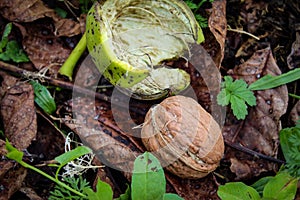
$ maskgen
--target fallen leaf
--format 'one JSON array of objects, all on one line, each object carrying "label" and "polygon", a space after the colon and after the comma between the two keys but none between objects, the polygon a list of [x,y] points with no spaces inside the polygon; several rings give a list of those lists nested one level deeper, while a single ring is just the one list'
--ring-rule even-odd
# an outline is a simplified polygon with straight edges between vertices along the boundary
[{"label": "fallen leaf", "polygon": [[32,86],[28,83],[22,82],[18,82],[14,85],[10,86],[7,90],[1,102],[1,116],[3,120],[4,129],[5,135],[8,139],[14,146],[20,150],[26,149],[30,145],[32,140],[34,140],[36,136],[37,128],[36,113],[34,103],[34,94]]},{"label": "fallen leaf", "polygon": [[300,120],[300,102],[298,99],[298,101],[294,106],[291,111],[289,117],[290,122],[292,125],[296,125],[297,121]]},{"label": "fallen leaf", "polygon": [[10,198],[14,193],[20,189],[25,178],[27,174],[27,169],[26,169],[22,167],[15,167],[7,172],[1,181],[1,186],[4,187],[0,190],[2,190],[0,194],[0,200],[5,200],[10,199]]},{"label": "fallen leaf", "polygon": [[123,133],[121,129],[120,130],[113,120],[113,117],[109,106],[106,102],[96,101],[92,100],[94,99],[83,98],[77,97],[79,98],[73,98],[72,102],[73,118],[75,123],[66,122],[66,125],[72,129],[81,139],[83,143],[92,149],[100,161],[107,166],[114,168],[126,173],[131,172],[133,168],[133,163],[139,152],[138,148],[134,145],[134,141],[130,136],[130,134]]},{"label": "fallen leaf", "polygon": [[298,68],[296,67],[300,65],[300,28],[297,29],[299,29],[296,33],[296,39],[294,43],[292,44],[291,53],[288,55],[287,60],[288,67],[291,69]]},{"label": "fallen leaf", "polygon": [[[168,173],[166,173],[167,180],[171,183],[171,185],[174,189],[176,193],[186,200],[195,199],[203,200],[212,199],[219,199],[217,195],[217,191],[218,185],[217,187],[216,182],[214,179],[213,175],[211,174],[203,178],[195,180],[187,179],[182,179]],[[167,189],[167,192],[174,192],[174,191],[170,190],[168,191]]]},{"label": "fallen leaf", "polygon": [[259,2],[252,0],[246,0],[241,11],[241,21],[247,26],[246,31],[253,33],[261,26],[262,22],[262,15],[264,14],[263,10],[267,10],[268,3],[263,1],[259,1]]},{"label": "fallen leaf", "polygon": [[18,79],[15,77],[11,76],[3,71],[0,71],[0,77],[1,77],[3,81],[1,83],[0,81],[1,85],[0,96],[0,102],[1,100],[4,96],[6,92],[9,88],[17,83]]},{"label": "fallen leaf", "polygon": [[43,1],[39,0],[2,0],[0,3],[0,12],[2,16],[10,21],[19,22],[32,22],[39,19],[46,17],[52,18],[54,22],[55,28],[55,32],[54,32],[56,36],[65,36],[70,37],[81,33],[80,28],[80,24],[70,19],[64,19],[58,16],[54,10],[49,8],[44,5]]},{"label": "fallen leaf", "polygon": [[224,57],[225,39],[226,39],[227,29],[226,10],[226,0],[216,0],[218,1],[213,1],[212,6],[212,12],[210,16],[208,21],[208,25],[215,38],[219,45],[218,52],[214,54],[216,56],[212,56],[218,68],[222,67],[221,66],[222,61]]},{"label": "fallen leaf", "polygon": [[37,194],[33,189],[34,188],[26,187],[21,187],[19,191],[25,194],[29,199],[34,200],[42,200],[44,199],[39,196]]},{"label": "fallen leaf", "polygon": [[23,47],[29,57],[31,61],[38,70],[40,70],[47,67],[52,75],[56,76],[58,72],[59,68],[65,61],[68,57],[72,50],[72,49],[65,46],[63,40],[55,35],[54,32],[55,31],[51,25],[47,23],[43,24],[34,22],[36,23],[30,23],[26,24],[26,28],[20,25],[17,25],[20,29],[23,36],[23,42],[22,40]]},{"label": "fallen leaf", "polygon": [[2,0],[0,3],[0,11],[1,15],[10,21],[23,22],[31,22],[49,15],[50,16],[54,14],[54,10],[48,8],[48,7],[44,6],[43,2],[40,0]]},{"label": "fallen leaf", "polygon": [[[268,156],[277,157],[278,146],[279,144],[278,133],[281,128],[281,124],[280,117],[286,112],[288,101],[288,93],[286,85],[272,89],[260,91],[256,91],[255,95],[257,99],[257,103],[256,107],[250,107],[248,115],[244,121],[237,121],[232,115],[228,115],[223,131],[223,135],[225,140],[238,143],[245,147]],[[244,79],[249,85],[261,77],[267,74],[275,76],[282,74],[274,59],[270,48],[266,48],[258,51],[248,60],[242,64],[235,67],[233,71],[229,72],[234,77],[238,79]],[[232,171],[236,174],[237,179],[247,178],[259,175],[261,172],[266,171],[275,170],[276,165],[266,160],[258,159],[252,156],[231,149],[225,154],[227,159],[236,161],[232,163],[231,169],[238,169]],[[251,170],[246,175],[244,172],[240,173],[239,168],[244,168],[247,164]]]},{"label": "fallen leaf", "polygon": [[[2,159],[0,161],[0,181],[2,180],[5,175],[14,165],[14,161],[6,159]],[[0,156],[3,158],[4,158],[4,157],[8,152],[6,148],[6,142],[4,140],[0,140]]]}]

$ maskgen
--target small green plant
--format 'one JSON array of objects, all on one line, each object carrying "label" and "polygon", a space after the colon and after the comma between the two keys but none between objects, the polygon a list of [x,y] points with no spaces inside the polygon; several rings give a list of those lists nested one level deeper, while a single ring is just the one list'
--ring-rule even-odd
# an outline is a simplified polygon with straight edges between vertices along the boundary
[{"label": "small green plant", "polygon": [[51,114],[56,111],[56,104],[53,97],[52,96],[46,87],[37,82],[32,80],[30,83],[33,87],[34,91],[34,99],[37,105],[45,111],[46,113]]},{"label": "small green plant", "polygon": [[280,143],[283,154],[286,161],[286,168],[285,170],[295,177],[300,177],[300,121],[298,121],[297,125],[294,127],[282,129],[279,134],[280,138]]},{"label": "small green plant", "polygon": [[234,115],[239,119],[244,119],[245,117],[248,113],[247,109],[247,105],[252,106],[256,105],[256,99],[253,93],[248,87],[247,83],[243,80],[237,80],[233,81],[232,77],[228,76],[224,76],[224,81],[222,84],[222,89],[217,98],[217,101],[219,105],[226,106],[230,104],[230,105]]},{"label": "small green plant", "polygon": [[[263,178],[251,186],[247,186],[247,185],[241,182],[231,182],[221,186],[219,186],[218,191],[218,196],[223,200],[233,200],[231,199],[240,200],[259,200],[263,199],[282,200],[293,200],[295,196],[297,189],[297,185],[298,179],[292,176],[285,172],[279,172],[276,176],[272,177],[268,177],[267,179]],[[260,195],[258,189],[262,194],[262,198]]]},{"label": "small green plant", "polygon": [[56,174],[56,177],[53,177],[39,169],[29,164],[28,164],[22,160],[23,156],[23,152],[20,151],[11,145],[7,139],[6,144],[6,150],[7,148],[8,152],[6,155],[7,158],[14,160],[24,167],[32,170],[40,174],[54,182],[59,186],[83,198],[84,198],[88,197],[84,194],[71,187],[58,179],[58,174],[61,168],[67,163],[71,160],[72,160],[81,156],[87,153],[89,153],[92,151],[88,148],[83,146],[80,146],[71,151],[65,153],[60,156],[55,158],[55,160],[60,164],[58,165],[51,165],[58,167]]},{"label": "small green plant", "polygon": [[218,192],[219,197],[223,200],[239,199],[248,200],[272,199],[273,200],[291,200],[295,197],[297,189],[297,184],[300,177],[300,124],[298,124],[295,127],[282,129],[280,132],[280,142],[283,154],[287,164],[284,165],[276,176],[270,176],[264,177],[259,180],[250,186],[248,186],[241,182],[231,182],[219,187]]},{"label": "small green plant", "polygon": [[224,106],[230,105],[233,112],[237,119],[244,119],[248,113],[247,108],[249,107],[246,105],[252,106],[256,106],[256,98],[253,93],[253,91],[258,90],[264,90],[278,87],[278,86],[286,84],[294,81],[300,79],[300,68],[297,68],[286,73],[276,76],[267,75],[256,81],[248,86],[246,82],[242,79],[233,81],[232,77],[228,76],[224,76],[224,81],[221,85],[222,89],[217,97],[217,104]]},{"label": "small green plant", "polygon": [[12,23],[8,23],[5,27],[0,43],[0,60],[7,61],[11,61],[19,63],[22,62],[28,62],[29,60],[29,59],[25,53],[19,46],[16,40],[9,40],[9,38],[8,37],[11,32],[12,28]]},{"label": "small green plant", "polygon": [[211,3],[214,1],[212,0],[201,0],[198,4],[198,1],[196,4],[194,0],[185,0],[185,2],[192,11],[201,28],[205,28],[208,27],[208,19],[200,15],[198,12],[200,8],[205,2],[209,2]]},{"label": "small green plant", "polygon": [[[52,192],[50,192],[49,200],[68,199],[110,200],[113,198],[113,192],[111,187],[106,183],[100,180],[97,183],[95,193],[91,188],[89,183],[80,176],[77,179],[75,176],[71,177],[65,177],[63,182],[57,178],[61,169],[61,168],[70,162],[86,154],[91,153],[90,149],[84,146],[80,146],[57,157],[54,159],[59,163],[58,165],[54,164],[50,165],[58,168],[55,177],[49,175],[35,167],[23,161],[23,153],[15,148],[6,140],[6,148],[8,152],[6,155],[7,158],[14,160],[24,167],[32,170],[40,174],[53,181],[57,184]],[[171,200],[184,200],[176,194],[166,193],[166,181],[164,172],[158,160],[151,153],[145,152],[145,153],[137,157],[134,163],[134,167],[131,186],[127,188],[126,192],[120,196],[117,200],[141,200],[139,199],[148,200],[158,199]]]}]

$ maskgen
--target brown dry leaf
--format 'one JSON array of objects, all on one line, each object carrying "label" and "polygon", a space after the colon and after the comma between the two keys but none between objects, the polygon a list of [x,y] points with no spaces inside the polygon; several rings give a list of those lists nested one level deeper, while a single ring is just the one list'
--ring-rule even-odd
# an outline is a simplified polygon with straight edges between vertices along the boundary
[{"label": "brown dry leaf", "polygon": [[34,190],[33,188],[25,187],[21,187],[19,191],[23,193],[31,200],[42,200],[44,199],[39,196],[37,194]]},{"label": "brown dry leaf", "polygon": [[1,89],[6,90],[6,92],[1,103],[1,116],[3,120],[4,130],[6,136],[11,143],[17,148],[21,150],[26,149],[36,137],[37,128],[36,113],[34,103],[34,94],[32,86],[28,83],[22,82],[18,82],[14,85],[11,85],[9,88],[5,87]]},{"label": "brown dry leaf", "polygon": [[53,28],[50,24],[28,23],[26,26],[26,28],[20,25],[17,25],[20,29],[23,36],[23,47],[29,57],[31,61],[38,70],[40,70],[45,67],[49,67],[50,74],[54,74],[54,77],[58,72],[59,68],[65,61],[68,57],[72,50],[71,48],[67,48],[61,38],[55,36]]},{"label": "brown dry leaf", "polygon": [[287,63],[289,68],[292,69],[297,68],[297,66],[300,66],[300,27],[297,29],[299,29],[296,33],[296,39],[294,43],[292,45],[291,52],[287,58]]},{"label": "brown dry leaf", "polygon": [[27,174],[27,169],[26,169],[22,167],[15,167],[7,172],[1,181],[1,186],[4,187],[0,190],[2,190],[0,194],[0,200],[5,200],[10,199],[10,198],[14,193],[20,189],[25,178]]},{"label": "brown dry leaf", "polygon": [[[272,157],[276,157],[279,143],[278,137],[278,133],[281,128],[280,118],[286,111],[288,103],[288,93],[286,85],[272,89],[260,91],[256,91],[255,95],[257,99],[257,106],[249,108],[249,113],[244,121],[237,121],[229,114],[223,132],[225,140],[240,144],[245,147],[255,151]],[[244,79],[249,84],[255,81],[259,78],[267,74],[275,76],[282,74],[274,59],[270,48],[266,48],[258,51],[248,60],[244,63],[235,67],[231,75],[239,79]],[[229,149],[226,154],[226,159],[232,161],[231,170],[236,174],[237,179],[248,178],[254,176],[258,176],[261,172],[266,171],[275,170],[275,164],[268,161],[256,158],[231,149]],[[240,169],[247,169],[247,165],[251,170],[244,170],[240,171]]]},{"label": "brown dry leaf", "polygon": [[95,153],[102,163],[108,166],[127,172],[131,172],[133,168],[133,160],[137,157],[138,153],[138,149],[134,144],[134,142],[130,136],[128,136],[121,130],[116,126],[112,116],[110,106],[105,102],[97,101],[93,101],[93,99],[86,98],[82,98],[78,97],[73,99],[71,103],[73,112],[76,116],[73,116],[75,123],[66,122],[66,125],[72,129],[81,139],[86,145],[93,149]]},{"label": "brown dry leaf", "polygon": [[[195,180],[186,179],[182,179],[170,174],[166,172],[166,175],[167,179],[171,184],[174,188],[177,194],[181,196],[183,198],[187,200],[197,199],[198,200],[204,200],[211,199],[211,200],[215,199],[219,199],[217,195],[217,190],[218,186],[217,186],[212,174],[209,175],[203,178]],[[168,191],[167,189],[167,192],[173,192],[172,190]]]},{"label": "brown dry leaf", "polygon": [[[14,161],[6,159],[2,159],[0,161],[0,183],[1,181],[5,175],[14,165]],[[0,140],[0,156],[3,158],[4,158],[4,157],[8,152],[6,148],[6,144],[4,140]]]},{"label": "brown dry leaf", "polygon": [[217,50],[219,52],[215,52],[212,56],[218,68],[220,68],[222,60],[223,60],[224,56],[225,41],[227,32],[226,8],[226,0],[217,0],[212,3],[212,12],[210,16],[208,21],[208,25],[215,38],[215,39],[218,43],[219,46]]},{"label": "brown dry leaf", "polygon": [[18,79],[14,77],[9,75],[3,71],[0,71],[0,77],[2,77],[1,87],[0,94],[0,102],[1,100],[4,96],[6,92],[9,88],[17,83]]},{"label": "brown dry leaf", "polygon": [[297,121],[300,120],[300,101],[298,101],[294,106],[291,111],[289,116],[289,120],[290,120],[292,125],[296,125]]},{"label": "brown dry leaf", "polygon": [[21,22],[32,22],[40,18],[49,17],[53,19],[55,26],[55,32],[54,32],[56,36],[67,36],[69,37],[80,34],[80,24],[70,19],[63,19],[58,16],[54,10],[49,8],[44,5],[43,1],[39,0],[0,0],[0,11],[1,15],[10,21]]},{"label": "brown dry leaf", "polygon": [[241,19],[247,27],[246,31],[252,33],[256,32],[259,27],[261,26],[262,22],[262,15],[266,12],[268,11],[268,3],[264,1],[257,1],[251,0],[247,0],[243,3],[245,4],[243,8],[240,13]]}]

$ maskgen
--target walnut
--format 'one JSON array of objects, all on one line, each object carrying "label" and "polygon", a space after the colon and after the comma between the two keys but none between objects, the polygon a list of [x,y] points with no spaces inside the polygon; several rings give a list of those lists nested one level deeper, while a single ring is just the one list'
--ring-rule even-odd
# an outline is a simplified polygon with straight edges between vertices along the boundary
[{"label": "walnut", "polygon": [[196,101],[191,98],[182,96],[174,96],[166,99],[159,104],[151,108],[146,115],[141,134],[143,143],[147,150],[151,152],[160,159],[162,166],[172,173],[182,178],[202,178],[217,168],[224,152],[224,142],[220,127],[210,114],[203,109]]}]

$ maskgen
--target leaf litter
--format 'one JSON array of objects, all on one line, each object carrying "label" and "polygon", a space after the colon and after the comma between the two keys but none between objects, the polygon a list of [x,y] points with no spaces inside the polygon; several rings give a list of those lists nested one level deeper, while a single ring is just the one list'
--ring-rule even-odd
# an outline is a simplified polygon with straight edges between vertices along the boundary
[{"label": "leaf litter", "polygon": [[[45,7],[42,1],[18,1],[4,1],[0,3],[1,13],[7,20],[17,22],[23,36],[23,44],[28,54],[32,53],[31,61],[35,63],[35,67],[39,70],[54,62],[62,63],[68,54],[62,40],[58,36],[65,35],[69,37],[79,34],[76,23],[70,22],[56,17],[52,9]],[[245,121],[238,121],[228,112],[225,126],[223,130],[225,139],[253,150],[274,157],[278,155],[278,132],[281,128],[280,117],[286,112],[287,104],[287,88],[283,86],[272,90],[254,92],[257,98],[257,106],[249,109],[249,114]],[[79,98],[72,101],[78,101],[75,106],[83,107],[78,109],[84,112],[70,118],[70,114],[63,109],[64,113],[59,113],[66,118],[65,124],[81,137],[86,142],[90,143],[93,149],[106,155],[115,158],[108,161],[123,166],[127,155],[118,154],[123,151],[134,153],[130,155],[144,151],[143,146],[132,135],[139,133],[127,133],[126,125],[130,127],[126,120],[121,124],[125,127],[118,127],[113,120],[110,106],[105,102],[96,100],[96,106],[86,105],[87,99]],[[221,177],[227,166],[232,170],[234,178],[227,176],[232,180],[247,180],[264,172],[272,172],[277,171],[278,165],[237,151],[227,147],[224,159],[221,163],[221,168],[216,171],[220,176],[212,174],[201,180],[183,180],[167,173],[168,191],[175,191],[186,199],[218,199],[216,192],[218,185],[218,181],[224,181]],[[204,45],[218,66],[222,68],[221,64],[224,56],[225,41],[227,34],[227,23],[225,13],[226,1],[215,1],[211,17],[216,17],[210,20],[209,26],[211,31]],[[256,54],[243,64],[236,67],[230,72],[234,78],[243,79],[249,83],[266,74],[279,75],[280,71],[275,62],[270,48],[252,51]],[[261,22],[258,10],[262,8],[260,4],[256,5],[251,1],[247,1],[247,12],[256,11],[247,17],[249,21],[256,14],[254,24],[247,29],[253,32],[258,29]],[[118,183],[120,177],[113,177],[110,170],[106,168],[102,174],[102,180],[109,179],[113,181],[112,185],[116,188],[123,183]],[[199,81],[198,93],[205,97],[203,102],[209,110],[210,105],[207,88]],[[33,141],[37,148],[43,147],[51,140],[43,138],[44,145],[37,145],[38,141]],[[142,122],[143,116],[132,113],[138,124]],[[149,105],[139,104],[138,108],[144,111],[148,109]],[[58,60],[51,60],[51,54],[62,55]],[[45,20],[45,16],[50,17],[53,21],[55,28],[51,27],[52,22]],[[84,126],[78,126],[76,119],[85,122]],[[7,85],[20,84],[18,80],[10,80],[14,83],[7,83]],[[2,86],[11,79],[6,76],[2,82]],[[48,30],[48,35],[41,34],[40,30]],[[194,74],[191,79],[197,80],[200,75]],[[38,25],[37,21],[41,20],[47,25]],[[130,182],[130,174],[123,174]],[[20,4],[19,8],[12,7],[13,4]],[[26,10],[24,5],[31,5],[30,9]],[[54,45],[47,42],[50,37]],[[41,53],[38,48],[46,48]],[[35,44],[34,48],[29,50],[30,46]],[[110,144],[104,147],[98,144]],[[51,153],[58,147],[52,147]],[[5,94],[1,88],[1,96]],[[110,151],[102,151],[106,147]],[[69,101],[70,106],[75,102]],[[58,31],[57,27],[64,27]],[[47,149],[43,148],[43,152],[47,152]],[[22,96],[22,92],[17,94]],[[30,22],[25,24],[22,22]]]}]

